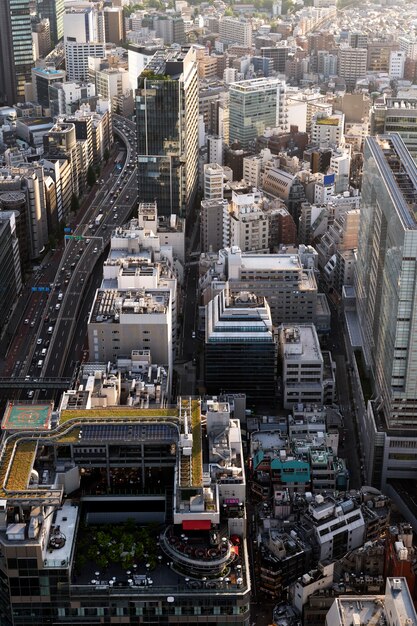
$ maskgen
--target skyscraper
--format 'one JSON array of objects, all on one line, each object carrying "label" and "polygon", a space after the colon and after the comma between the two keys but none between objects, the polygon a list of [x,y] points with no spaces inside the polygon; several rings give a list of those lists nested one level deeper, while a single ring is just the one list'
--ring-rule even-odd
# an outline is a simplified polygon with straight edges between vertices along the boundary
[{"label": "skyscraper", "polygon": [[50,23],[51,39],[55,45],[63,36],[63,16],[65,11],[64,4],[64,0],[38,0],[37,4],[38,12],[41,18],[48,18]]},{"label": "skyscraper", "polygon": [[229,136],[230,144],[238,140],[243,148],[248,148],[251,143],[262,134],[267,127],[285,130],[286,126],[284,101],[285,89],[285,82],[276,78],[261,78],[231,83],[229,91],[230,96],[229,113]]},{"label": "skyscraper", "polygon": [[384,484],[391,478],[408,478],[417,476],[416,463],[410,463],[410,449],[417,447],[417,306],[416,302],[417,266],[417,167],[400,137],[396,134],[366,138],[360,226],[359,233],[356,284],[357,306],[363,337],[365,359],[370,368],[374,382],[374,404],[368,408],[363,431],[364,455],[368,468],[368,476],[374,484]]},{"label": "skyscraper", "polygon": [[29,0],[1,0],[0,5],[0,22],[1,26],[0,43],[0,104],[6,104],[11,105],[19,101],[24,101],[24,93],[25,83],[31,81],[31,70],[33,63],[32,30]]},{"label": "skyscraper", "polygon": [[136,109],[138,144],[138,176],[139,198],[140,202],[152,202],[156,200],[158,204],[158,211],[163,215],[175,214],[186,215],[192,204],[196,192],[198,172],[198,83],[196,52],[192,49],[159,50],[153,57],[139,77],[136,95]]}]

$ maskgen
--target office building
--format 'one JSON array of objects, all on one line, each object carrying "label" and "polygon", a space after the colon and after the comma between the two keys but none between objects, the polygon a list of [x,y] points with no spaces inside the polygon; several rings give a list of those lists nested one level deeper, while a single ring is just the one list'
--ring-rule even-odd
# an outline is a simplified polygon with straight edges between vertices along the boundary
[{"label": "office building", "polygon": [[269,252],[268,244],[269,240],[269,222],[267,214],[263,209],[263,198],[260,192],[254,191],[247,193],[239,193],[232,190],[232,196],[229,215],[230,217],[230,246],[237,246],[244,252]]},{"label": "office building", "polygon": [[198,176],[198,81],[196,55],[192,48],[187,50],[170,49],[157,52],[139,77],[136,95],[136,112],[138,147],[138,179],[139,199],[144,202],[158,202],[158,212],[162,215],[178,214],[184,217],[191,208],[197,188]]},{"label": "office building", "polygon": [[222,200],[224,194],[223,190],[225,177],[224,168],[216,162],[210,162],[204,165],[203,178],[204,176],[204,183],[203,187],[204,191],[204,200]]},{"label": "office building", "polygon": [[112,43],[118,45],[122,44],[124,40],[123,7],[107,6],[103,8],[104,30],[104,38],[106,43]]},{"label": "office building", "polygon": [[386,579],[385,595],[347,595],[336,598],[326,616],[326,626],[348,626],[352,624],[388,624],[392,626],[412,625],[417,622],[417,615],[412,597],[405,578],[401,577],[394,578],[390,577]]},{"label": "office building", "polygon": [[226,16],[221,19],[219,23],[219,28],[220,40],[224,43],[229,45],[234,44],[238,44],[242,46],[250,48],[252,45],[252,25],[250,21],[243,20],[239,20],[235,18]]},{"label": "office building", "polygon": [[230,228],[229,223],[229,202],[225,199],[216,199],[212,200],[202,200],[200,212],[200,232],[201,252],[217,251],[226,247],[229,243],[229,232]]},{"label": "office building", "polygon": [[414,158],[417,159],[417,100],[413,98],[384,97],[381,101],[374,103],[370,110],[370,130],[372,135],[397,133],[402,139],[406,147]]},{"label": "office building", "polygon": [[334,400],[335,386],[335,367],[329,352],[322,353],[317,333],[314,325],[282,325],[279,330],[279,347],[282,369],[283,393],[283,408],[292,408],[300,404],[317,405],[332,404]]},{"label": "office building", "polygon": [[345,81],[347,87],[355,87],[357,79],[362,79],[366,76],[368,52],[366,48],[354,48],[347,46],[340,46],[338,50],[338,76]]},{"label": "office building", "polygon": [[[0,290],[2,297],[0,300],[0,331],[2,331],[7,324],[10,311],[22,289],[22,280],[20,256],[16,227],[16,215],[14,211],[10,211],[4,210],[4,206],[13,202],[14,193],[10,192],[5,194],[0,193],[0,206],[2,209],[0,212]],[[21,196],[21,192],[17,192],[15,196]]]},{"label": "office building", "polygon": [[88,62],[88,57],[93,57],[101,59],[105,56],[106,47],[104,43],[90,42],[81,42],[65,41],[65,54],[67,77],[68,81],[87,81],[89,77]]},{"label": "office building", "polygon": [[368,51],[367,56],[367,69],[372,72],[389,72],[390,54],[399,47],[396,43],[383,40],[377,40],[375,41],[369,41],[367,48]]},{"label": "office building", "polygon": [[409,35],[402,35],[398,37],[398,43],[401,51],[405,52],[406,57],[410,58],[413,60],[417,60],[417,38],[411,34]]},{"label": "office building", "polygon": [[170,46],[174,44],[184,45],[186,42],[186,38],[184,26],[184,21],[182,17],[175,16],[159,15],[153,21],[153,27],[156,32],[156,36],[162,39],[164,44]]},{"label": "office building", "polygon": [[25,101],[25,84],[31,81],[31,70],[34,62],[33,55],[32,29],[29,0],[3,0],[0,4],[0,22],[1,26],[0,47],[0,105],[7,105],[11,106],[17,102]]},{"label": "office building", "polygon": [[405,52],[401,50],[396,50],[391,52],[390,57],[389,70],[389,74],[391,78],[396,79],[401,79],[404,77],[404,73],[406,56]]},{"label": "office building", "polygon": [[257,137],[263,134],[266,128],[277,128],[281,130],[286,130],[286,122],[284,101],[285,91],[285,82],[276,78],[258,78],[260,79],[247,80],[231,84],[229,90],[230,101],[229,106],[229,135],[230,143],[238,142],[243,149],[247,148],[255,141]]},{"label": "office building", "polygon": [[62,39],[64,34],[63,25],[63,18],[65,11],[64,0],[37,0],[37,9],[41,18],[49,20],[51,37],[52,43],[55,45]]},{"label": "office building", "polygon": [[45,108],[49,108],[50,103],[49,98],[49,89],[51,85],[57,82],[65,81],[65,70],[56,70],[55,67],[45,66],[47,67],[37,67],[32,69],[32,82],[33,98],[35,102],[41,105]]},{"label": "office building", "polygon": [[52,49],[51,37],[49,21],[48,19],[40,19],[36,21],[32,20],[32,34],[34,53],[34,59],[37,59],[46,57]]},{"label": "office building", "polygon": [[344,140],[343,132],[344,128],[344,115],[339,113],[328,116],[318,112],[312,119],[311,132],[311,142],[320,148],[338,147]]},{"label": "office building", "polygon": [[417,378],[415,370],[417,343],[414,322],[417,312],[413,297],[416,281],[415,270],[417,258],[417,223],[415,211],[417,192],[417,168],[400,137],[395,134],[366,138],[360,226],[358,244],[356,286],[357,308],[363,339],[364,356],[374,382],[375,402],[369,403],[361,433],[368,478],[375,485],[384,484],[391,479],[416,478],[415,464],[409,461],[414,458],[417,445]]},{"label": "office building", "polygon": [[53,82],[49,84],[49,100],[51,111],[51,115],[55,117],[72,114],[78,109],[81,103],[93,98],[96,96],[96,89],[95,84],[91,82],[69,81],[63,82]]},{"label": "office building", "polygon": [[318,293],[314,270],[304,268],[299,255],[286,253],[272,254],[243,253],[238,247],[222,249],[212,260],[208,260],[206,273],[200,277],[200,287],[205,304],[212,299],[213,295],[222,289],[228,280],[230,292],[235,293],[246,290],[266,299],[271,311],[272,323],[277,326],[282,323],[315,323],[318,332],[328,331],[330,322],[330,313],[325,296]]},{"label": "office building", "polygon": [[[47,405],[25,407],[34,417],[29,427],[31,441],[17,433],[16,447],[6,439],[2,442],[0,473],[5,484],[1,498],[0,542],[3,555],[0,565],[0,576],[5,592],[0,595],[1,626],[36,626],[46,623],[121,624],[178,623],[178,619],[194,624],[211,622],[249,626],[251,592],[246,534],[246,490],[240,422],[232,416],[229,403],[208,400],[204,409],[199,399],[180,398],[175,406],[148,408],[114,407],[89,409],[86,403],[91,393],[79,390],[75,398],[67,397],[68,406],[57,411],[58,425],[51,428],[51,407]],[[8,405],[2,427],[11,433],[20,422],[21,407]],[[133,541],[128,555],[125,541],[118,530]],[[111,535],[103,544],[101,532]]]},{"label": "office building", "polygon": [[68,80],[88,80],[88,57],[104,58],[105,54],[104,24],[103,17],[93,6],[73,8],[67,10],[63,17],[64,33],[65,57],[67,76]]},{"label": "office building", "polygon": [[273,64],[273,71],[274,71],[280,74],[285,74],[285,68],[286,62],[291,51],[290,47],[286,45],[278,45],[274,47],[269,46],[261,47],[260,51],[262,57],[271,59]]},{"label": "office building", "polygon": [[276,393],[276,344],[274,340],[270,310],[265,300],[247,292],[232,295],[227,284],[225,288],[212,299],[206,307],[205,350],[205,383],[208,394],[233,393],[245,393],[250,402],[266,404],[274,401]]},{"label": "office building", "polygon": [[338,500],[329,496],[318,494],[310,503],[306,512],[301,519],[302,525],[311,529],[314,535],[317,556],[319,561],[338,559],[344,556],[347,552],[363,545],[366,535],[366,527],[363,513],[360,506],[350,498]]}]

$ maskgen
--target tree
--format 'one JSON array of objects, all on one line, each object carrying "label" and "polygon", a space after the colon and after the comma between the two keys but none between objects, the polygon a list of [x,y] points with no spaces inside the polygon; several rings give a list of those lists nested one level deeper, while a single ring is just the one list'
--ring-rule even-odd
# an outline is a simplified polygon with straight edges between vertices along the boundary
[{"label": "tree", "polygon": [[77,213],[80,207],[78,198],[76,194],[74,193],[71,198],[71,210],[73,213]]},{"label": "tree", "polygon": [[96,182],[96,175],[94,169],[92,165],[89,165],[87,172],[87,183],[90,188],[92,188]]}]

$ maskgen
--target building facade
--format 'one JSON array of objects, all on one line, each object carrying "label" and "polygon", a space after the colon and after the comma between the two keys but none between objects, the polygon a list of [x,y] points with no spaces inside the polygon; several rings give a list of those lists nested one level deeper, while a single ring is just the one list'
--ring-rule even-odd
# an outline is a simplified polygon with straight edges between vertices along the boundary
[{"label": "building facade", "polygon": [[197,65],[195,52],[192,48],[186,52],[176,49],[157,52],[139,77],[139,85],[136,95],[136,113],[138,144],[138,177],[139,199],[144,202],[157,202],[160,215],[178,214],[184,217],[191,208],[197,188],[198,176],[198,86]]}]

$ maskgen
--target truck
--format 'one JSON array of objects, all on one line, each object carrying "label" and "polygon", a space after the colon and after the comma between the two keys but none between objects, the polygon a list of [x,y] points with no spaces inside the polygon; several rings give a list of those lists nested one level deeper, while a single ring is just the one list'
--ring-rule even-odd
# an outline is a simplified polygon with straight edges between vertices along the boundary
[{"label": "truck", "polygon": [[99,226],[100,223],[103,218],[103,214],[101,212],[95,219],[95,225],[98,226]]}]

